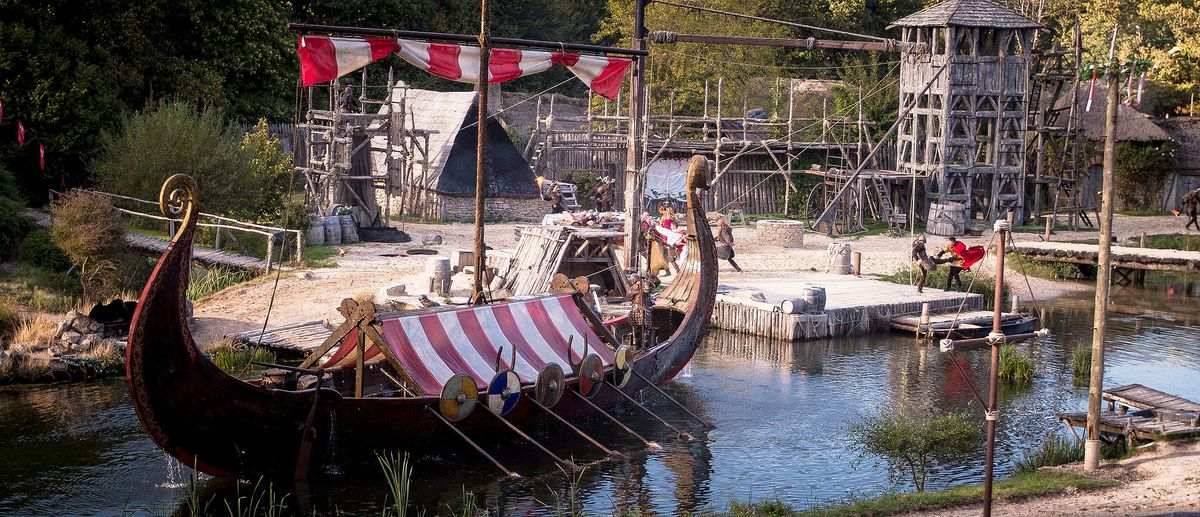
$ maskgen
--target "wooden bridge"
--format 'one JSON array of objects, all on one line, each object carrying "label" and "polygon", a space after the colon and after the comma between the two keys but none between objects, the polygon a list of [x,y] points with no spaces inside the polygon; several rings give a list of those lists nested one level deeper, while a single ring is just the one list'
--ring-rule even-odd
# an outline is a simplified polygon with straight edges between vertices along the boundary
[{"label": "wooden bridge", "polygon": [[[1115,273],[1114,282],[1123,285],[1141,281],[1146,271],[1156,271],[1190,273],[1200,272],[1200,251],[1189,251],[1119,246],[1111,246],[1111,263]],[[1098,244],[1092,244],[1057,242],[1026,242],[1014,244],[1013,250],[1031,259],[1044,262],[1070,263],[1095,267],[1098,263]]]},{"label": "wooden bridge", "polygon": [[[303,245],[303,232],[245,222],[200,211],[198,227],[214,229],[214,247],[209,247],[193,244],[192,261],[209,266],[220,266],[261,273],[269,272],[278,260],[275,240],[290,233],[296,244],[294,261],[302,261]],[[169,236],[174,234],[176,226],[181,220],[158,215],[158,203],[141,199],[93,190],[76,189],[72,192],[81,192],[108,198],[113,201],[115,210],[127,216],[159,221],[165,226],[167,236],[162,237],[127,231],[124,238],[130,248],[157,256],[165,251],[169,241]],[[233,232],[248,233],[264,237],[266,242],[266,257],[262,258],[237,253],[222,248],[223,234],[232,237]],[[44,214],[34,218],[38,224],[49,227],[51,219]],[[137,210],[123,207],[118,204],[129,206],[150,206],[150,209]],[[51,191],[52,198],[60,197],[62,193]]]}]

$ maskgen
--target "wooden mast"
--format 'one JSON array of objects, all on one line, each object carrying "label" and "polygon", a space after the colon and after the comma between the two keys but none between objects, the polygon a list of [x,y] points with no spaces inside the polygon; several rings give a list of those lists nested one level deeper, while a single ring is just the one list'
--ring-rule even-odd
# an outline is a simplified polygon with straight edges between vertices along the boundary
[{"label": "wooden mast", "polygon": [[475,194],[474,247],[474,283],[471,300],[473,304],[481,304],[486,302],[484,281],[486,264],[484,237],[485,200],[486,178],[486,156],[489,72],[489,31],[490,17],[488,0],[480,0],[480,29],[479,36],[480,56],[477,89],[477,119],[476,123],[477,145]]},{"label": "wooden mast", "polygon": [[[638,55],[633,58],[631,82],[626,165],[625,176],[625,254],[624,259],[626,271],[638,272],[640,237],[640,219],[642,199],[642,170],[641,127],[644,108],[643,90],[645,65],[645,57]],[[644,50],[646,43],[645,10],[648,0],[635,0],[634,24],[632,45],[635,52]]]}]

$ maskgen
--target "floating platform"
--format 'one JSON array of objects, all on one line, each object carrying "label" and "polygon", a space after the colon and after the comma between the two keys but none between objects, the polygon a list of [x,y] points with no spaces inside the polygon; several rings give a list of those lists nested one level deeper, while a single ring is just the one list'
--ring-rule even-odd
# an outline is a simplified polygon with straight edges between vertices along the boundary
[{"label": "floating platform", "polygon": [[[1100,420],[1100,432],[1111,437],[1119,437],[1131,442],[1183,438],[1200,436],[1200,403],[1139,384],[1131,384],[1104,391],[1102,397],[1108,404],[1108,411],[1102,412]],[[1058,418],[1074,431],[1074,427],[1086,427],[1087,412],[1059,413]]]},{"label": "floating platform", "polygon": [[[949,334],[956,338],[971,338],[984,337],[992,331],[993,311],[952,311],[946,313],[930,315],[928,324],[920,324],[920,314],[899,316],[891,319],[891,328],[896,331],[914,333],[920,330],[921,334],[933,334],[937,337],[945,337]],[[1032,332],[1038,319],[1021,313],[1002,313],[1001,326],[1002,333],[1009,334]]]},{"label": "floating platform", "polygon": [[[930,313],[959,311],[975,311],[983,308],[984,300],[979,294],[925,288],[924,293],[918,293],[914,286],[886,282],[849,275],[803,272],[791,272],[770,276],[735,276],[721,284],[713,315],[713,327],[741,333],[792,341],[889,331],[894,317],[921,313],[922,303],[930,303]],[[800,297],[805,287],[825,288],[826,304],[823,312],[806,314],[787,314],[780,311],[780,304],[785,300]]]}]

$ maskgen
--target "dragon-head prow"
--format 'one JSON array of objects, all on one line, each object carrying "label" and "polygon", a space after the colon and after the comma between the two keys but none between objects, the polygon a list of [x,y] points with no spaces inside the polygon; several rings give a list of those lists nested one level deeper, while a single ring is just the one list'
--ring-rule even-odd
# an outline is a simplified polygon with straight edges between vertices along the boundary
[{"label": "dragon-head prow", "polygon": [[688,164],[687,175],[687,188],[693,192],[697,189],[708,189],[709,185],[711,169],[710,161],[704,157],[699,155],[693,155]]}]

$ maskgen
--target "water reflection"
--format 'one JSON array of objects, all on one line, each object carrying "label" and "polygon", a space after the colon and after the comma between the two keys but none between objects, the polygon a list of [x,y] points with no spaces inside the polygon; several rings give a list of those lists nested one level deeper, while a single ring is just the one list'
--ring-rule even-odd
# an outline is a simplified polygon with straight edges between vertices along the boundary
[{"label": "water reflection", "polygon": [[[583,428],[606,444],[633,453],[625,460],[591,464],[575,481],[526,448],[516,445],[501,453],[522,465],[521,472],[543,474],[517,483],[499,479],[493,468],[472,462],[468,454],[436,456],[416,463],[413,489],[416,504],[432,513],[458,509],[464,492],[474,492],[477,504],[511,514],[549,515],[554,505],[575,501],[595,514],[636,513],[674,514],[726,508],[730,501],[777,498],[799,507],[909,487],[891,485],[884,463],[858,455],[847,443],[846,430],[864,416],[905,406],[920,411],[964,410],[982,423],[982,412],[970,385],[984,387],[989,359],[985,350],[948,355],[905,334],[787,343],[713,332],[692,362],[692,375],[668,385],[666,390],[717,427],[706,432],[679,410],[650,391],[642,395],[650,408],[697,437],[691,444],[674,439],[671,432],[634,408],[618,412],[633,428],[665,446],[660,452],[640,451],[642,444],[600,420],[581,422]],[[169,513],[184,501],[189,488],[166,488],[169,470],[162,454],[140,429],[121,380],[83,385],[0,390],[0,505],[1,515],[117,514],[127,510]],[[1187,282],[1114,290],[1105,382],[1109,386],[1138,382],[1200,401],[1200,339],[1200,289]],[[1052,337],[1018,346],[1034,358],[1036,373],[1029,388],[1002,390],[997,473],[1005,476],[1025,451],[1039,446],[1047,433],[1064,431],[1053,414],[1086,407],[1086,389],[1072,386],[1071,355],[1076,348],[1091,346],[1091,295],[1086,293],[1039,306]],[[321,513],[378,514],[385,499],[382,478],[332,480],[309,487],[311,506]],[[981,459],[933,472],[929,489],[979,481],[982,471]],[[231,497],[238,487],[222,480],[202,481],[203,496]],[[555,450],[585,460],[597,459],[595,450],[560,442]],[[532,431],[541,438],[571,436],[549,427]]]}]

